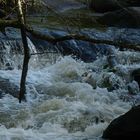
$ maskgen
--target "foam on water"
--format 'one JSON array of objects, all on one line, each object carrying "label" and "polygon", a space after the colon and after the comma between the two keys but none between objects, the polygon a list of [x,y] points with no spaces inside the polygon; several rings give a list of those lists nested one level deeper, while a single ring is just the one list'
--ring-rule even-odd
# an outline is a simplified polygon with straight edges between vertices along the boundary
[{"label": "foam on water", "polygon": [[[75,60],[69,56],[62,58],[58,58],[55,64],[45,64],[43,60],[43,66],[38,63],[39,59],[35,60],[37,64],[32,66],[32,60],[30,63],[31,67],[28,73],[27,82],[27,102],[19,104],[17,99],[7,94],[0,100],[0,140],[51,140],[49,139],[58,140],[80,140],[84,139],[93,140],[100,139],[102,133],[108,125],[113,119],[126,112],[131,108],[132,104],[131,99],[127,102],[119,98],[123,94],[127,95],[128,91],[126,87],[126,83],[125,79],[118,74],[110,71],[108,68],[104,68],[107,63],[106,57],[100,58],[92,63],[86,63],[79,61]],[[134,52],[130,52],[124,53],[117,51],[117,55],[119,60],[116,69],[118,71],[122,71],[128,74],[130,70],[124,71],[120,68],[123,66],[123,68],[132,69],[131,64],[133,64],[133,69],[139,66],[140,59],[138,54]],[[11,83],[19,85],[21,70],[14,69],[10,71],[0,70],[0,74],[2,78],[9,79]],[[114,90],[109,88],[107,83],[105,83],[105,77],[109,82],[109,86],[114,86]],[[126,60],[128,53],[132,56]],[[123,62],[121,61],[122,57],[124,58]],[[117,83],[119,85],[116,87]]]}]

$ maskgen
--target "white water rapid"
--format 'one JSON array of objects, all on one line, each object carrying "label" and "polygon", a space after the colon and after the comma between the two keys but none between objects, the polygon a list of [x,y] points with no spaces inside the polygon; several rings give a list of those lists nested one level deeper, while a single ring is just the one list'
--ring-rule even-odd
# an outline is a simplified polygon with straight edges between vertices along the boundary
[{"label": "white water rapid", "polygon": [[[49,63],[46,55],[35,57],[37,56],[32,56],[28,73],[27,82],[27,102],[23,102],[19,105],[18,99],[3,91],[3,96],[0,100],[0,140],[93,140],[100,139],[104,130],[113,119],[126,112],[131,108],[134,103],[139,104],[136,100],[140,97],[137,95],[129,95],[128,93],[127,84],[131,83],[130,80],[129,73],[133,70],[140,67],[140,57],[139,53],[127,51],[121,52],[115,49],[115,53],[117,60],[117,65],[112,69],[107,66],[107,57],[103,56],[92,63],[86,63],[75,60],[69,56],[63,57],[59,56],[55,63]],[[12,84],[19,86],[21,71],[17,66],[19,62],[19,57],[15,58],[12,62],[14,69],[10,70],[0,69],[0,78],[8,79]],[[55,59],[50,59],[51,62]]]}]

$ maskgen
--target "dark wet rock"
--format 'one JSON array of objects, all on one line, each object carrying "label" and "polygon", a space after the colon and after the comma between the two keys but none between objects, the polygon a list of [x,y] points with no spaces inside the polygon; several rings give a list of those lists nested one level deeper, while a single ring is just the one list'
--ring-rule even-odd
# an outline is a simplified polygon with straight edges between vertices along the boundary
[{"label": "dark wet rock", "polygon": [[97,83],[95,82],[97,82],[94,76],[92,71],[89,71],[82,74],[82,81],[87,83],[91,85],[95,90],[97,86]]},{"label": "dark wet rock", "polygon": [[9,94],[17,98],[18,98],[18,94],[19,90],[18,86],[17,86],[13,83],[8,80],[10,79],[5,79],[1,77],[0,78],[0,92],[1,94],[0,95],[5,94]]},{"label": "dark wet rock", "polygon": [[120,7],[117,1],[113,0],[91,0],[90,4],[90,8],[94,10],[96,12],[102,12],[113,11],[120,8]]},{"label": "dark wet rock", "polygon": [[123,7],[128,7],[132,6],[130,7],[135,6],[140,6],[140,1],[138,0],[90,0],[90,5],[89,3],[90,8],[94,10],[96,12],[104,13],[105,12],[114,11],[119,9],[123,9]]},{"label": "dark wet rock", "polygon": [[140,105],[138,106],[137,106],[133,108],[125,114],[119,117],[112,121],[105,131],[104,132],[102,137],[106,139],[118,140],[121,139],[130,139],[139,138],[140,136],[140,118],[139,120],[140,116]]},{"label": "dark wet rock", "polygon": [[136,81],[132,81],[132,82],[128,84],[128,88],[129,94],[135,95],[139,93],[139,86],[137,82]]},{"label": "dark wet rock", "polygon": [[[71,40],[63,41],[56,44],[58,45],[54,45],[46,41],[41,40],[33,37],[31,35],[29,36],[34,45],[38,47],[36,49],[40,51],[49,50],[54,50],[63,55],[71,55],[75,58],[81,59],[82,61],[87,62],[94,62],[92,61],[96,60],[97,56],[107,55],[112,47],[112,46],[101,44],[95,44],[87,42],[81,41]],[[65,31],[45,31],[44,33],[47,35],[55,37],[59,37],[67,35],[67,32]],[[89,34],[85,33],[83,34],[87,35]]]},{"label": "dark wet rock", "polygon": [[0,90],[0,100],[3,96],[3,93],[1,89]]},{"label": "dark wet rock", "polygon": [[137,82],[140,88],[140,68],[133,70],[131,74],[131,76],[133,80],[137,81]]},{"label": "dark wet rock", "polygon": [[115,52],[114,50],[116,50],[114,48],[110,48],[109,50],[108,48],[108,53],[107,58],[108,64],[110,68],[113,68],[118,64]]},{"label": "dark wet rock", "polygon": [[[35,46],[36,51],[42,53],[47,51],[49,52],[53,52],[60,53],[63,55],[71,55],[75,58],[81,59],[82,61],[89,62],[93,62],[99,56],[107,55],[108,57],[108,62],[111,67],[114,67],[116,64],[116,60],[115,55],[111,53],[113,46],[112,46],[101,44],[95,44],[87,42],[81,41],[72,40],[60,42],[56,44],[55,45],[43,40],[38,39],[28,34],[28,36]],[[80,32],[80,33],[86,36],[89,36],[96,39],[107,40],[117,41],[121,41],[133,43],[140,43],[140,31],[139,29],[117,28],[113,27],[111,28],[107,28],[102,30],[94,29],[89,29],[91,30],[85,29]],[[6,37],[1,34],[0,35],[0,48],[4,51],[6,50],[5,45],[5,43],[8,47],[12,47],[11,48],[10,52],[14,52],[17,53],[22,52],[21,47],[22,49],[21,39],[19,34],[20,34],[16,29],[12,28],[7,28],[6,31],[7,37]],[[67,31],[63,30],[47,30],[43,28],[34,28],[37,30],[43,33],[44,34],[55,37],[60,37],[68,34]],[[2,54],[1,57],[2,62],[4,58]],[[7,67],[7,69],[12,69],[12,67]],[[31,51],[31,52],[35,53],[32,51]]]},{"label": "dark wet rock", "polygon": [[97,82],[97,86],[101,87],[102,88],[107,88],[108,91],[111,91],[123,88],[125,85],[124,81],[121,79],[122,78],[112,73],[104,73],[101,75],[101,79],[98,81]]},{"label": "dark wet rock", "polygon": [[[110,66],[113,67],[117,64],[115,56],[112,51],[113,46],[101,44],[95,44],[87,42],[81,41],[72,40],[60,42],[56,45],[50,44],[50,43],[46,41],[40,40],[31,36],[29,36],[34,45],[38,47],[35,48],[40,51],[49,50],[49,48],[53,50],[53,49],[59,53],[59,52],[63,55],[71,55],[85,62],[93,62],[97,57],[98,56],[108,55],[108,61]],[[134,43],[140,43],[140,39],[139,41],[140,35],[140,31],[135,29],[129,29],[125,28],[121,29],[113,27],[112,28],[108,28],[104,30],[99,30],[95,29],[89,30],[85,30],[81,31],[81,34],[84,34],[85,36],[89,36],[96,39],[107,40],[122,41]],[[49,30],[39,29],[39,31],[44,33],[45,34],[50,36],[57,37],[65,36],[67,33],[67,31],[61,30]]]},{"label": "dark wet rock", "polygon": [[106,13],[102,16],[100,16],[97,20],[99,23],[110,26],[126,27],[128,27],[139,28],[140,26],[140,20],[139,22],[140,16],[140,7],[128,7],[130,8],[126,8],[119,10],[118,10],[111,12]]}]

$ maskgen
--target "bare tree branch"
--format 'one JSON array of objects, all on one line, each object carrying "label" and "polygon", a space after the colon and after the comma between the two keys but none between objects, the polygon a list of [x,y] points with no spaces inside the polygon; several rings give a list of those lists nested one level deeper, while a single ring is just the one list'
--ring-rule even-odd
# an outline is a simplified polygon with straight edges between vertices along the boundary
[{"label": "bare tree branch", "polygon": [[58,43],[56,42],[61,42],[63,41],[75,39],[76,40],[84,41],[93,43],[98,44],[104,44],[113,45],[117,47],[123,48],[130,49],[137,51],[140,51],[140,44],[132,44],[127,42],[119,41],[104,40],[91,38],[91,37],[79,34],[71,34],[64,36],[55,38],[41,33],[41,32],[33,30],[33,28],[26,26],[26,28],[27,32],[31,33],[33,36],[39,39],[45,40],[54,44]]},{"label": "bare tree branch", "polygon": [[[138,43],[134,44],[122,41],[118,41],[104,40],[91,38],[91,37],[79,34],[71,34],[64,36],[55,38],[51,36],[47,35],[35,30],[31,27],[26,25],[25,27],[26,31],[30,33],[35,37],[39,39],[45,40],[53,44],[57,44],[55,43],[60,42],[68,40],[72,40],[72,39],[84,41],[93,43],[98,44],[104,44],[111,45],[121,48],[131,49],[136,51],[140,51],[140,43]],[[0,26],[2,27],[6,27],[10,26],[11,27],[20,28],[20,26],[21,26],[19,22],[15,20],[0,20]]]}]

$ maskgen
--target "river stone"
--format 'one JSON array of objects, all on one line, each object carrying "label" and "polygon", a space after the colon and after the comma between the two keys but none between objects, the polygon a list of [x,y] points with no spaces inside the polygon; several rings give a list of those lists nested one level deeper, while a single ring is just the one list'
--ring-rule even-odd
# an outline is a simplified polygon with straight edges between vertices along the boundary
[{"label": "river stone", "polygon": [[[92,61],[96,60],[97,56],[108,55],[106,54],[110,53],[110,50],[113,46],[101,44],[95,44],[88,42],[76,40],[68,40],[57,43],[57,44],[54,48],[54,45],[46,41],[38,39],[30,35],[31,36],[29,36],[34,45],[37,46],[36,50],[48,51],[47,49],[53,50],[60,53],[65,56],[65,55],[69,55],[73,56],[73,58],[79,59],[85,62],[94,62]],[[47,34],[45,35],[56,37],[54,38],[58,38],[64,36],[68,34],[67,31],[58,31],[54,30],[50,31],[49,30],[43,33]],[[85,32],[85,33],[83,34],[88,36],[89,34]],[[45,46],[47,47],[44,47]]]},{"label": "river stone", "polygon": [[0,96],[2,96],[3,92],[5,94],[9,94],[17,98],[18,98],[18,94],[19,90],[18,86],[17,86],[13,83],[8,80],[10,79],[5,79],[1,77],[0,78]]},{"label": "river stone", "polygon": [[91,85],[95,90],[97,86],[96,82],[97,82],[95,77],[96,75],[92,73],[94,72],[90,71],[87,71],[89,72],[84,72],[86,73],[82,74],[82,81],[87,83]]},{"label": "river stone", "polygon": [[140,68],[133,70],[131,74],[131,76],[133,80],[137,81],[137,82],[140,88]]},{"label": "river stone", "polygon": [[103,133],[103,136],[102,137],[106,139],[111,139],[115,140],[124,139],[130,139],[139,138],[140,136],[140,105],[139,105],[135,107],[134,107],[129,111],[125,114],[113,120],[107,128]]},{"label": "river stone", "polygon": [[135,95],[139,93],[139,86],[137,82],[136,81],[132,81],[132,82],[128,84],[128,88],[129,94]]}]

